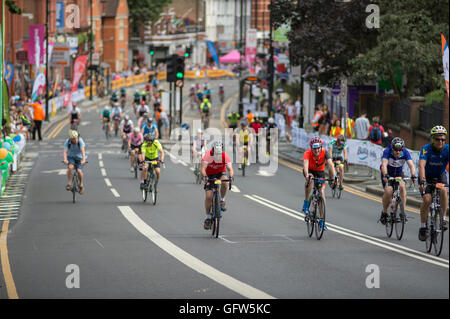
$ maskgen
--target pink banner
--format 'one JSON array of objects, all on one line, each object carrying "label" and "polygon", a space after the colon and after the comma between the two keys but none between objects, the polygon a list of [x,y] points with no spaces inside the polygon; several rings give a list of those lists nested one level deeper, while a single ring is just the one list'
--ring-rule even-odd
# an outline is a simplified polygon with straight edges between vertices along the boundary
[{"label": "pink banner", "polygon": [[80,56],[75,60],[74,67],[74,72],[72,88],[72,92],[76,91],[80,80],[83,75],[84,72],[86,67],[86,63],[88,58],[88,55],[82,55],[84,56]]},{"label": "pink banner", "polygon": [[29,25],[29,38],[28,57],[29,63],[33,65],[39,65],[44,62],[44,52],[43,45],[44,41],[45,25]]}]

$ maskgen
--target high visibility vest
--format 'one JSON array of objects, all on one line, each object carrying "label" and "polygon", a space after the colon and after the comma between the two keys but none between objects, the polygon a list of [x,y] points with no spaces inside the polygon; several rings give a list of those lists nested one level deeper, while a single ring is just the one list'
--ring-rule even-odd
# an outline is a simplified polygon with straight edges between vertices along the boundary
[{"label": "high visibility vest", "polygon": [[349,138],[353,138],[355,137],[355,133],[352,128],[352,123],[354,126],[354,122],[351,118],[347,118],[347,137]]},{"label": "high visibility vest", "polygon": [[322,114],[322,112],[320,111],[318,111],[314,114],[313,121],[316,121],[315,123],[313,122],[313,127],[318,127],[319,125],[319,120]]}]

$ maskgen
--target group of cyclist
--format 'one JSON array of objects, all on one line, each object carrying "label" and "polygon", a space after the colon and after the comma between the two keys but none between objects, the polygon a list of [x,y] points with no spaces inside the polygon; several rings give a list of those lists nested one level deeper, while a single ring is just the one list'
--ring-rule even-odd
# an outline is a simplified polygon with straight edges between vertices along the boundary
[{"label": "group of cyclist", "polygon": [[[410,169],[411,179],[414,183],[418,177],[419,189],[423,199],[420,209],[421,223],[419,231],[419,240],[426,241],[426,222],[432,200],[431,196],[435,183],[441,183],[448,186],[447,176],[445,172],[448,168],[449,158],[449,145],[445,143],[448,132],[444,127],[439,125],[432,128],[430,132],[432,142],[424,146],[420,152],[418,170],[418,174],[410,154],[406,148],[404,140],[399,137],[394,137],[389,146],[385,148],[381,160],[380,170],[382,183],[384,190],[382,201],[382,210],[380,218],[380,222],[385,225],[388,217],[387,210],[391,203],[394,179],[389,178],[405,178],[403,168],[406,163]],[[320,137],[311,138],[310,147],[303,155],[303,174],[306,180],[305,185],[305,198],[302,210],[305,214],[305,220],[309,219],[309,198],[312,188],[312,178],[325,179],[325,165],[328,165],[329,175],[334,182],[333,188],[337,186],[337,178],[335,166],[340,170],[341,186],[345,171],[340,163],[347,162],[347,144],[343,135],[339,135],[336,139],[330,142],[329,153],[323,148],[324,143]],[[447,192],[443,190],[440,194],[440,203],[444,217],[443,230],[447,229],[448,218],[446,214],[448,203],[448,197]],[[399,181],[400,196],[404,205],[406,205],[407,196],[405,182]],[[319,226],[326,228],[320,206]],[[321,192],[322,198],[325,204],[325,183],[322,183]],[[406,216],[400,216],[406,220]]]}]

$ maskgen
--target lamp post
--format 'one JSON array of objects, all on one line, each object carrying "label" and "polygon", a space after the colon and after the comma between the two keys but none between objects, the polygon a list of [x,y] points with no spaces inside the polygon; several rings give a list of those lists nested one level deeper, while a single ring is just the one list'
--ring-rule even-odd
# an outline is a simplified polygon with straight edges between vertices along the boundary
[{"label": "lamp post", "polygon": [[[274,70],[273,66],[274,64],[274,57],[273,42],[272,27],[273,21],[272,16],[272,12],[270,9],[269,24],[269,59],[268,72],[269,76],[268,87],[269,95],[268,99],[269,105],[269,112],[272,113],[273,111],[273,94],[274,82],[273,84]],[[272,10],[273,0],[270,0],[270,4]],[[271,118],[274,114],[270,114]]]},{"label": "lamp post", "polygon": [[93,40],[94,42],[93,35],[93,4],[92,0],[90,0],[90,25],[90,40],[89,53],[90,69],[89,73],[90,83],[90,93],[89,100],[92,101],[93,99],[93,82],[92,77],[93,73],[92,66]]},{"label": "lamp post", "polygon": [[[49,122],[49,92],[48,88],[49,84],[48,77],[49,72],[48,53],[49,33],[48,31],[49,27],[49,0],[46,0],[46,36],[45,34],[46,40],[46,55],[45,60],[46,58],[46,86],[45,103],[46,101],[45,110],[45,120]],[[37,70],[36,74],[37,74],[39,70]]]}]

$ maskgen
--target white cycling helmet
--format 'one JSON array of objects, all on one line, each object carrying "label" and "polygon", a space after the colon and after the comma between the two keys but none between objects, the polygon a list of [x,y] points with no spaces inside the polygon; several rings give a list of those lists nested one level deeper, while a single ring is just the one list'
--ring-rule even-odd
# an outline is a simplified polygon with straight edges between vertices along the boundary
[{"label": "white cycling helmet", "polygon": [[109,110],[109,106],[107,104],[104,109],[107,110]]},{"label": "white cycling helmet", "polygon": [[134,129],[134,133],[139,133],[140,131],[139,127],[135,127]]},{"label": "white cycling helmet", "polygon": [[78,132],[74,130],[69,130],[68,135],[69,139],[73,139],[78,137]]},{"label": "white cycling helmet", "polygon": [[217,141],[217,142],[214,143],[213,148],[213,152],[215,156],[221,155],[223,151],[223,146],[222,142]]},{"label": "white cycling helmet", "polygon": [[274,122],[274,118],[270,117],[268,120],[269,125],[270,124],[274,124],[275,120]]},{"label": "white cycling helmet", "polygon": [[129,115],[125,115],[125,119],[124,117],[125,120],[129,120]]}]

